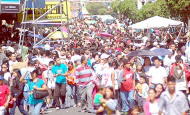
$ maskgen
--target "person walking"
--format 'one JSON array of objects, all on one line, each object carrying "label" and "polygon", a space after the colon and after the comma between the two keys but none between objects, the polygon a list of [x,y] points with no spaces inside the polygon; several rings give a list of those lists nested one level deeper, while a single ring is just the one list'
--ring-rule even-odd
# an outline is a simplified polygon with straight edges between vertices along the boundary
[{"label": "person walking", "polygon": [[121,75],[119,79],[122,81],[120,91],[120,97],[122,101],[122,111],[126,114],[128,113],[130,109],[134,104],[134,88],[135,84],[134,73],[132,69],[130,68],[130,64],[129,60],[125,59],[123,59],[124,68],[123,69],[123,73]]},{"label": "person walking", "polygon": [[[93,84],[93,80],[92,69],[87,64],[88,58],[84,56],[82,56],[81,59],[81,65],[77,68],[76,69],[75,73],[76,77],[77,93],[78,95],[79,93],[81,104],[81,108],[83,113],[86,110],[89,112],[92,112],[92,93],[95,85]],[[85,108],[86,103],[88,104],[87,107],[88,108]]]},{"label": "person walking", "polygon": [[175,87],[176,87],[176,79],[173,77],[169,77],[167,78],[168,84],[167,83],[168,87],[168,90],[165,91],[161,94],[160,99],[158,104],[159,110],[159,115],[162,115],[164,113],[166,115],[186,115],[186,113],[189,109],[189,105],[186,97],[181,91],[177,91]]},{"label": "person walking", "polygon": [[43,72],[42,77],[42,78],[46,84],[48,88],[49,96],[47,98],[47,108],[49,108],[53,105],[50,105],[51,101],[53,101],[55,98],[54,94],[55,90],[55,84],[56,78],[54,77],[53,76],[52,70],[51,72],[53,65],[54,67],[54,61],[50,61],[49,64],[49,65],[48,69]]},{"label": "person walking", "polygon": [[12,78],[10,79],[11,95],[12,96],[14,101],[15,101],[13,108],[10,108],[10,115],[15,115],[15,111],[17,105],[18,107],[20,112],[24,115],[28,115],[28,114],[24,109],[24,94],[23,96],[24,88],[24,83],[20,82],[21,73],[19,69],[14,69],[12,73]]},{"label": "person walking", "polygon": [[7,85],[3,84],[4,80],[5,80],[3,76],[3,72],[1,70],[0,75],[0,115],[5,115],[9,113],[7,111],[9,103],[11,96],[10,91]]},{"label": "person walking", "polygon": [[67,80],[67,86],[66,87],[67,91],[66,95],[67,93],[66,107],[71,107],[71,100],[73,97],[74,101],[74,105],[72,106],[76,107],[77,103],[76,87],[75,80],[75,74],[74,76],[75,70],[74,65],[70,60],[68,63],[68,75],[66,76]]},{"label": "person walking", "polygon": [[[68,70],[67,66],[65,64],[61,64],[60,58],[56,57],[55,58],[56,63],[52,68],[52,72],[54,77],[56,77],[55,90],[55,96],[56,106],[56,110],[59,110],[60,108],[60,107],[64,108],[66,93],[66,75],[67,75],[66,73]],[[62,105],[61,107],[60,102],[59,98],[61,98],[62,101]]]},{"label": "person walking", "polygon": [[149,101],[148,99],[144,104],[144,111],[145,115],[158,115],[159,110],[158,105],[158,99],[156,99],[156,90],[151,88],[152,89],[149,89],[148,93],[149,97]]},{"label": "person walking", "polygon": [[38,71],[39,70],[35,69],[31,72],[30,71],[30,75],[31,79],[25,80],[24,81],[24,76],[25,78],[26,74],[28,74],[28,71],[26,71],[26,72],[20,79],[21,82],[26,83],[28,84],[29,88],[30,91],[29,96],[28,102],[30,107],[31,115],[40,115],[40,111],[43,104],[43,98],[41,99],[35,99],[33,95],[33,90],[45,91],[47,90],[47,86],[46,86],[44,81],[38,78],[37,79]]}]

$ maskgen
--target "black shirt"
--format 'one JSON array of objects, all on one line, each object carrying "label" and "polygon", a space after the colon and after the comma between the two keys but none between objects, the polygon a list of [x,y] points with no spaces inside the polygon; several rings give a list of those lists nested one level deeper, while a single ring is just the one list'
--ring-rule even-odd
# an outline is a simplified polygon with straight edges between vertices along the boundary
[{"label": "black shirt", "polygon": [[17,77],[15,78],[14,78],[13,82],[13,86],[11,86],[11,95],[15,98],[22,99],[23,97],[24,83],[20,82],[19,78]]}]

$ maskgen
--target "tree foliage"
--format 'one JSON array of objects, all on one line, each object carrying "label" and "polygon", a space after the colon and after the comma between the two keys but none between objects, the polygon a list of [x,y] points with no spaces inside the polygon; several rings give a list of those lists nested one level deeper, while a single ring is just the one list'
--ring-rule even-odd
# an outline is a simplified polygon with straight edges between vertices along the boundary
[{"label": "tree foliage", "polygon": [[178,18],[183,21],[186,22],[187,22],[188,18],[190,18],[190,0],[165,0],[167,3],[168,9],[172,17]]},{"label": "tree foliage", "polygon": [[86,7],[88,12],[92,15],[103,15],[107,14],[108,8],[102,3],[88,3]]},{"label": "tree foliage", "polygon": [[119,13],[126,15],[127,17],[131,17],[131,19],[135,19],[138,13],[137,10],[138,10],[137,7],[137,2],[134,0],[125,0],[121,2],[119,2],[119,4],[117,6],[117,11],[118,9]]},{"label": "tree foliage", "polygon": [[190,0],[158,0],[155,2],[149,2],[145,4],[142,8],[143,9],[138,10],[137,7],[137,1],[135,0],[125,0],[121,2],[116,0],[112,3],[112,7],[113,11],[119,13],[119,14],[123,14],[128,17],[132,19],[135,19],[136,21],[140,21],[156,15],[168,18],[176,18],[181,20],[185,22],[186,22],[189,17],[190,19]]}]

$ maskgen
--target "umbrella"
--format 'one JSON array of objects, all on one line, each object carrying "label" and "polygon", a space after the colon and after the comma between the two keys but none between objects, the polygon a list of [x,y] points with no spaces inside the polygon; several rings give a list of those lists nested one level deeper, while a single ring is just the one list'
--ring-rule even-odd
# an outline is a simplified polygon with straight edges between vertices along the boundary
[{"label": "umbrella", "polygon": [[138,51],[133,51],[127,55],[128,57],[133,56],[155,56],[156,54],[154,52],[146,50],[136,50]]},{"label": "umbrella", "polygon": [[84,21],[88,24],[96,24],[96,21],[94,20],[90,20],[92,21]]},{"label": "umbrella", "polygon": [[[41,39],[42,39],[42,36],[37,34],[35,34],[35,37]],[[34,34],[30,33],[29,32],[28,36],[33,37],[34,37]]]},{"label": "umbrella", "polygon": [[108,33],[100,33],[99,36],[104,37],[111,37],[112,35]]},{"label": "umbrella", "polygon": [[163,56],[172,54],[173,53],[169,50],[164,48],[156,48],[158,49],[154,49],[152,52],[156,53],[156,56]]},{"label": "umbrella", "polygon": [[58,32],[56,32],[49,37],[50,38],[54,40],[61,39],[69,37],[68,36],[66,32],[56,31]]}]

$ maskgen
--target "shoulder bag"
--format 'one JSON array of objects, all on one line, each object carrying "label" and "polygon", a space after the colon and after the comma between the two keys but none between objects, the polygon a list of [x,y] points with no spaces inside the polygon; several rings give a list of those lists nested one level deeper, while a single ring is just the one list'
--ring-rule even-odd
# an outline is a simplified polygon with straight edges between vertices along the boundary
[{"label": "shoulder bag", "polygon": [[[47,90],[45,91],[33,90],[33,95],[35,99],[42,99],[48,96],[49,94],[49,92]],[[36,84],[38,81],[35,83]]]}]

